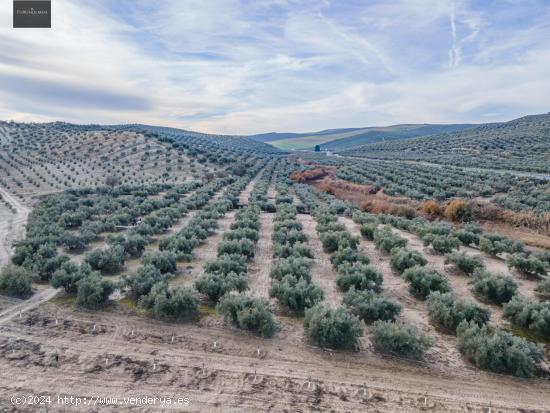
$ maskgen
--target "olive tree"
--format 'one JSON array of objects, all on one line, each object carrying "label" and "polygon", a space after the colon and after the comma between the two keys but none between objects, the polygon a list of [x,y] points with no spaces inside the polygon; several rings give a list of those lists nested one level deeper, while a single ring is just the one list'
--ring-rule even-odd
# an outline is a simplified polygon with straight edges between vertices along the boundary
[{"label": "olive tree", "polygon": [[433,339],[421,332],[418,328],[413,325],[398,323],[387,321],[375,321],[371,328],[372,338],[372,342],[375,349],[380,352],[394,354],[408,358],[417,359],[421,359],[426,351],[433,343]]},{"label": "olive tree", "polygon": [[363,320],[368,323],[379,320],[390,321],[394,321],[402,310],[401,304],[395,300],[370,290],[357,291],[353,286],[345,296],[343,302],[352,312]]},{"label": "olive tree", "polygon": [[0,291],[4,294],[16,297],[25,297],[31,294],[32,290],[31,285],[31,278],[29,273],[25,268],[8,264],[0,273]]},{"label": "olive tree", "polygon": [[535,373],[536,366],[543,358],[543,352],[540,347],[527,340],[497,328],[494,332],[485,325],[480,327],[476,323],[463,321],[457,326],[458,345],[459,351],[478,367],[500,373],[509,373],[521,377],[532,377]]},{"label": "olive tree", "polygon": [[463,321],[473,322],[479,325],[484,325],[489,321],[491,312],[486,309],[476,305],[473,301],[465,299],[456,299],[449,293],[442,293],[435,291],[430,294],[426,302],[429,316],[432,322],[441,329],[454,334],[458,325]]},{"label": "olive tree", "polygon": [[276,325],[274,319],[267,302],[263,299],[250,297],[243,294],[234,294],[230,293],[223,296],[220,301],[217,307],[219,312],[223,315],[225,321],[230,323],[240,328],[252,331],[264,337],[270,337],[274,335],[276,329]]},{"label": "olive tree", "polygon": [[89,309],[96,310],[105,306],[108,302],[110,294],[114,291],[114,286],[112,282],[103,279],[97,273],[93,273],[83,278],[77,282],[77,294],[76,305]]},{"label": "olive tree", "polygon": [[339,307],[335,309],[326,307],[321,304],[318,304],[313,307],[305,311],[304,327],[306,334],[310,340],[321,347],[338,348],[356,348],[359,338],[363,333],[363,323],[358,317],[347,312],[344,307]]}]

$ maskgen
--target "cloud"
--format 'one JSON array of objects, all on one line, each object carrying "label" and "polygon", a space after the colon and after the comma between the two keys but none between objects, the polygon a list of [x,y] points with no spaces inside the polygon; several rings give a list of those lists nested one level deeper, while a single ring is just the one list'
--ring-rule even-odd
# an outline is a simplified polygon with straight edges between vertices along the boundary
[{"label": "cloud", "polygon": [[529,113],[546,112],[550,81],[544,69],[550,66],[550,6],[542,0],[533,0],[527,8],[520,2],[491,2],[436,0],[416,0],[353,2],[216,0],[158,1],[133,0],[85,2],[56,0],[52,29],[11,29],[11,8],[0,8],[0,116],[4,119],[29,120],[64,120],[82,123],[117,123],[134,122],[173,126],[215,133],[245,134],[269,131],[301,131],[410,122],[467,122],[503,120]]}]

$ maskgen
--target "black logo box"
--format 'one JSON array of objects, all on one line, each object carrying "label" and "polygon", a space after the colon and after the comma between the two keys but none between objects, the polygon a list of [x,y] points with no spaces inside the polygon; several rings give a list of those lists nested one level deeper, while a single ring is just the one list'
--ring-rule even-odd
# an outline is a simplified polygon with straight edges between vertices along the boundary
[{"label": "black logo box", "polygon": [[51,28],[51,0],[13,0],[13,28]]}]

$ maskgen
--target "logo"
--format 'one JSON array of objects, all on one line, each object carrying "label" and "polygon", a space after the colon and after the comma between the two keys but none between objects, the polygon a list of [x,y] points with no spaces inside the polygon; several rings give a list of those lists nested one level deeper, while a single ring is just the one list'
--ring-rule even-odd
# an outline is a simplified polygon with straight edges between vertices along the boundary
[{"label": "logo", "polygon": [[13,0],[13,28],[51,28],[51,0]]}]

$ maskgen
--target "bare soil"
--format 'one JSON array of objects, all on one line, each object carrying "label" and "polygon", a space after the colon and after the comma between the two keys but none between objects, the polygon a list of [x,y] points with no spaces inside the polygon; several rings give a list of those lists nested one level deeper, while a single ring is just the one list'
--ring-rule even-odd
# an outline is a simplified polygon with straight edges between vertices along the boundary
[{"label": "bare soil", "polygon": [[303,225],[303,231],[308,239],[308,244],[312,251],[314,256],[314,260],[311,269],[311,274],[312,280],[317,286],[323,290],[324,294],[324,302],[331,307],[336,307],[342,303],[343,294],[338,288],[336,283],[337,275],[332,266],[329,255],[323,249],[322,244],[316,229],[316,222],[312,216],[307,214],[297,214],[297,220]]},{"label": "bare soil", "polygon": [[30,209],[27,207],[14,196],[4,189],[5,188],[0,187],[0,194],[15,210],[15,214],[4,205],[0,205],[0,268],[8,264],[14,242],[23,238],[25,233],[25,226]]},{"label": "bare soil", "polygon": [[[463,359],[457,348],[457,337],[439,332],[431,325],[425,303],[410,294],[407,282],[397,273],[391,267],[389,262],[390,256],[377,250],[373,243],[362,238],[357,224],[347,217],[340,217],[339,219],[352,235],[360,237],[362,248],[369,257],[372,263],[382,272],[384,293],[400,302],[403,306],[403,310],[400,316],[401,321],[415,325],[435,339],[434,345],[427,351],[426,360],[439,366],[443,370],[467,369],[472,368]],[[430,261],[431,257],[425,257]]]},{"label": "bare soil", "polygon": [[248,268],[249,286],[251,294],[269,300],[269,290],[271,282],[270,273],[273,262],[273,255],[274,251],[272,238],[274,225],[274,214],[262,212],[260,218],[260,234],[259,239],[256,245],[255,256]]},{"label": "bare soil", "polygon": [[[120,314],[120,309],[92,314],[75,310],[71,307],[46,304],[9,323],[0,332],[0,407],[9,408],[9,399],[13,394],[72,395],[84,397],[95,395],[105,397],[142,396],[189,397],[192,403],[183,410],[192,412],[325,411],[341,412],[360,411],[399,412],[408,411],[457,412],[486,412],[490,402],[494,412],[548,411],[550,383],[538,380],[523,380],[476,371],[455,369],[451,372],[432,366],[380,357],[365,349],[356,353],[327,352],[287,338],[288,332],[278,333],[274,339],[264,340],[231,329],[217,327],[217,315],[206,315],[198,322],[179,325],[150,320],[131,314]],[[159,407],[141,407],[131,409],[137,411],[160,411]],[[94,411],[115,411],[111,407]]]}]

